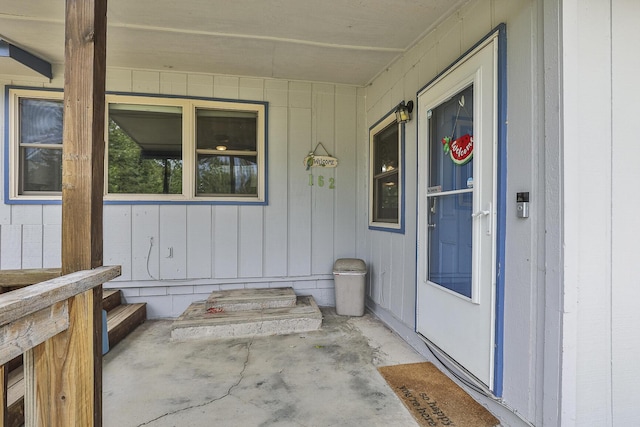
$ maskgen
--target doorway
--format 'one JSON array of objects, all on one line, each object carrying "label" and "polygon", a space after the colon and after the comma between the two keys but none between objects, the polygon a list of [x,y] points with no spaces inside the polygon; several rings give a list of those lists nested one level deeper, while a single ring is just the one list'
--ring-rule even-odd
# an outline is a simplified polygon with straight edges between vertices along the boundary
[{"label": "doorway", "polygon": [[418,94],[419,132],[418,157],[418,237],[416,331],[490,389],[494,389],[494,377],[496,350],[496,276],[498,201],[498,34],[480,43],[476,48]]}]

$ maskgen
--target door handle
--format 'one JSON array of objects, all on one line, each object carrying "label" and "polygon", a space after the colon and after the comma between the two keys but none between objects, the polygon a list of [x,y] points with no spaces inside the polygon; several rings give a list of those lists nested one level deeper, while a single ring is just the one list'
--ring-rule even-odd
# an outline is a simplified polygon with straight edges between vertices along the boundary
[{"label": "door handle", "polygon": [[428,225],[427,223],[428,228],[432,230],[436,228],[436,224],[435,223],[431,224],[433,223],[429,223]]},{"label": "door handle", "polygon": [[471,216],[473,218],[477,218],[483,216],[487,216],[487,224],[486,233],[487,235],[491,235],[492,227],[492,204],[488,202],[487,209],[488,210],[483,210],[472,213]]},{"label": "door handle", "polygon": [[484,211],[479,211],[471,214],[472,217],[475,218],[481,216],[485,216],[490,214],[490,211],[488,210],[482,210]]}]

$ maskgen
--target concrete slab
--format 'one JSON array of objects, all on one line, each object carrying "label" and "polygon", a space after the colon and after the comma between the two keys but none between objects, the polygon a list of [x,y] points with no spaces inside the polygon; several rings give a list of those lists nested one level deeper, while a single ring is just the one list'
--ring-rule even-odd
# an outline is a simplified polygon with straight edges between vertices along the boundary
[{"label": "concrete slab", "polygon": [[302,296],[297,299],[296,307],[276,308],[238,312],[211,312],[205,309],[206,305],[201,302],[192,304],[172,325],[171,338],[175,340],[221,339],[260,336],[280,335],[310,331],[320,329],[322,322],[322,314],[311,296]]},{"label": "concrete slab", "polygon": [[327,426],[355,427],[366,426],[417,426],[415,421],[378,372],[377,366],[425,361],[411,347],[369,314],[361,318],[337,316],[334,309],[321,309],[324,318],[322,330],[282,336],[254,337],[216,341],[209,340],[178,342],[171,341],[171,321],[147,321],[105,356],[103,366],[103,413],[104,427],[148,426],[152,427],[189,426],[249,427],[254,426],[298,427]]},{"label": "concrete slab", "polygon": [[205,303],[206,309],[214,309],[226,312],[231,312],[277,308],[296,307],[296,295],[293,288],[287,288],[240,289],[217,291],[212,293]]}]

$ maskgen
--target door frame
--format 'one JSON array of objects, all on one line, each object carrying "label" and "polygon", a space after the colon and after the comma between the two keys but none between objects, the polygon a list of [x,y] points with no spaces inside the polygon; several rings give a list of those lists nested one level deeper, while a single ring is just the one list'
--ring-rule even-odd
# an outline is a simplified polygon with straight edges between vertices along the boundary
[{"label": "door frame", "polygon": [[[492,394],[497,397],[502,397],[503,389],[504,335],[505,250],[507,198],[506,194],[507,180],[507,56],[506,24],[502,23],[496,27],[484,37],[417,91],[416,97],[428,87],[438,80],[484,45],[487,40],[497,38],[497,80],[495,84],[497,95],[497,102],[495,114],[497,136],[496,171],[497,176],[496,195],[496,255],[495,276],[496,280],[495,299],[495,326],[494,373]],[[418,320],[417,315],[419,302],[416,297],[414,312],[414,332],[419,335],[417,331]],[[416,198],[416,242],[419,237],[418,223],[419,219],[418,204]],[[418,289],[418,270],[416,267],[415,288],[416,296]],[[420,261],[416,257],[416,265]],[[416,155],[416,165],[419,160]],[[416,115],[420,114],[417,108]],[[416,194],[417,199],[420,194]]]}]

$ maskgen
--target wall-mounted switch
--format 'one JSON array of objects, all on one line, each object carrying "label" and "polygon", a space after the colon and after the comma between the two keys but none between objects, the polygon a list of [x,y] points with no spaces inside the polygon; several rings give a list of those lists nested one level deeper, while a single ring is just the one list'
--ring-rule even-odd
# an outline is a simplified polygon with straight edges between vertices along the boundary
[{"label": "wall-mounted switch", "polygon": [[529,192],[519,192],[516,196],[516,210],[518,218],[529,218]]}]

